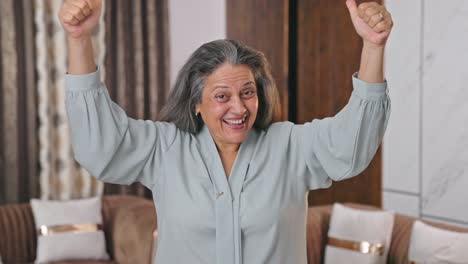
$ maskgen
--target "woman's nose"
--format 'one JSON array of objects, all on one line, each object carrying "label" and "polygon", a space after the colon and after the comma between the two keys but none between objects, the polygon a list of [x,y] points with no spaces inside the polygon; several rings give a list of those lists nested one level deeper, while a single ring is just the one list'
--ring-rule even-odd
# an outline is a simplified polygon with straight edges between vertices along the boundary
[{"label": "woman's nose", "polygon": [[243,100],[239,97],[234,97],[236,98],[233,98],[231,102],[232,102],[231,108],[235,114],[242,115],[244,115],[247,111],[247,109]]}]

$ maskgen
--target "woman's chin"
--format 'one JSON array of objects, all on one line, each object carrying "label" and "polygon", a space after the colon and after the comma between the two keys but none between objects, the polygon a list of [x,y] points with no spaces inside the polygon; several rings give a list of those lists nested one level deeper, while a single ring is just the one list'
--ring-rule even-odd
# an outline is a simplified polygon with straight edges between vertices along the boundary
[{"label": "woman's chin", "polygon": [[241,131],[237,131],[230,133],[224,133],[224,135],[222,139],[225,143],[232,144],[240,144],[246,139],[248,134],[248,130],[245,130]]},{"label": "woman's chin", "polygon": [[225,140],[227,142],[231,144],[240,144],[246,139],[247,135],[247,133],[240,135],[231,135],[226,137]]},{"label": "woman's chin", "polygon": [[221,130],[217,130],[221,133],[215,133],[213,134],[218,135],[218,139],[222,142],[226,144],[241,144],[247,137],[249,132],[252,127],[253,124],[244,123],[244,124],[235,125],[227,124],[223,122]]}]

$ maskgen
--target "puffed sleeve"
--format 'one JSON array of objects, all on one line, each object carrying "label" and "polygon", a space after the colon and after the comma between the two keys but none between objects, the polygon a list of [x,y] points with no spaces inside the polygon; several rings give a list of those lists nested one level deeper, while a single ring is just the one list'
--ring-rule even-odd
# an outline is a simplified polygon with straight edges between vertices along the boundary
[{"label": "puffed sleeve", "polygon": [[100,82],[99,68],[96,72],[82,75],[65,75],[66,95],[66,107],[71,133],[72,143],[75,159],[96,178],[105,182],[128,185],[134,182],[140,182],[151,189],[158,179],[161,157],[172,142],[176,139],[179,132],[174,125],[170,123],[136,120],[128,117],[122,108],[112,101],[104,84]]},{"label": "puffed sleeve", "polygon": [[353,92],[347,105],[337,114],[333,117],[318,119],[297,127],[298,146],[301,150],[308,172],[302,174],[301,185],[307,189],[313,189],[329,187],[331,182],[350,178],[362,172],[370,163],[382,141],[387,125],[390,114],[390,101],[387,90],[387,83],[367,83],[353,76]]}]

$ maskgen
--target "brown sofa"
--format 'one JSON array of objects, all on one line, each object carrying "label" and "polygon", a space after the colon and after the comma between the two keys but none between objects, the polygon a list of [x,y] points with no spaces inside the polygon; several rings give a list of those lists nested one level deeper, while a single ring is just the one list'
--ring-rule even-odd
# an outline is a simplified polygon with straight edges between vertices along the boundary
[{"label": "brown sofa", "polygon": [[[60,264],[89,264],[122,263],[150,263],[153,239],[152,234],[156,227],[156,215],[152,201],[131,196],[104,196],[103,203],[104,232],[106,236],[107,248],[112,260],[107,262],[89,261],[74,261],[60,262]],[[29,204],[0,206],[0,253],[5,264],[14,263],[29,263],[34,261],[36,253],[36,237],[34,227],[34,218]],[[308,209],[307,230],[307,252],[308,264],[316,264],[323,262],[332,205],[311,207]],[[388,263],[408,263],[408,249],[412,225],[416,218],[396,214],[389,254]],[[468,229],[442,224],[425,221],[425,222],[437,227],[453,231],[468,232]],[[367,210],[380,210],[376,207],[354,204],[345,204],[350,207]]]},{"label": "brown sofa", "polygon": [[[327,240],[327,236],[332,207],[330,204],[326,206],[322,206],[310,207],[308,212],[307,229],[307,240],[308,264],[314,264],[323,263],[324,253]],[[408,263],[408,249],[410,240],[412,225],[417,218],[405,216],[399,214],[395,214],[394,226],[392,236],[392,241],[390,246],[388,259],[387,263],[396,264],[404,264]],[[436,227],[448,230],[462,232],[468,232],[468,229],[444,224],[436,223],[428,221],[424,221],[424,222]],[[366,210],[379,210],[378,208],[370,206],[355,204],[344,204],[354,208]]]},{"label": "brown sofa", "polygon": [[[70,261],[60,262],[60,264],[78,264],[125,263],[149,263],[151,258],[152,234],[156,227],[156,217],[153,202],[149,200],[132,196],[118,195],[114,196],[105,196],[102,203],[103,223],[103,228],[106,236],[107,250],[112,260],[108,261]],[[37,240],[33,215],[30,204],[18,204],[10,205],[0,206],[0,254],[4,264],[16,263],[31,263],[35,260]]]}]

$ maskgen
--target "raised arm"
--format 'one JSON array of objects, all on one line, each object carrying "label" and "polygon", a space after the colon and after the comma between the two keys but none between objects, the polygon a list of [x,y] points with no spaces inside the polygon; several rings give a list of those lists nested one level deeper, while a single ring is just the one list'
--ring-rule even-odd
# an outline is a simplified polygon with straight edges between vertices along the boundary
[{"label": "raised arm", "polygon": [[385,7],[374,2],[366,2],[357,6],[355,0],[347,0],[346,4],[349,10],[351,19],[356,30],[363,40],[363,47],[359,72],[353,76],[353,93],[348,103],[338,114],[333,117],[313,121],[297,127],[301,141],[297,143],[304,156],[308,171],[302,179],[306,189],[312,189],[328,187],[332,180],[341,180],[357,175],[366,168],[374,156],[383,138],[390,114],[390,102],[387,92],[387,86],[383,74],[383,58],[385,45],[393,24],[390,14],[386,11]]},{"label": "raised arm", "polygon": [[123,109],[111,100],[104,84],[100,82],[100,74],[94,62],[93,48],[91,42],[91,33],[97,25],[101,11],[102,0],[65,0],[59,15],[68,37],[69,57],[69,71],[65,77],[66,95],[66,107],[75,159],[94,176],[102,181],[119,184],[130,184],[138,181],[150,188],[154,186],[159,176],[160,163],[165,151],[179,134],[174,125],[167,123],[137,120],[128,117]]},{"label": "raised arm", "polygon": [[96,71],[93,48],[91,38],[91,34],[96,27],[101,16],[102,0],[65,0],[59,12],[59,18],[63,27],[67,34],[68,48],[68,74],[86,74]]},{"label": "raised arm", "polygon": [[391,15],[384,6],[374,2],[366,2],[357,6],[355,0],[347,0],[346,4],[348,8],[352,22],[358,35],[363,39],[363,47],[361,55],[361,60],[358,78],[366,82],[373,83],[380,83],[384,81],[383,66],[384,52],[385,46],[393,25],[393,21]]}]

